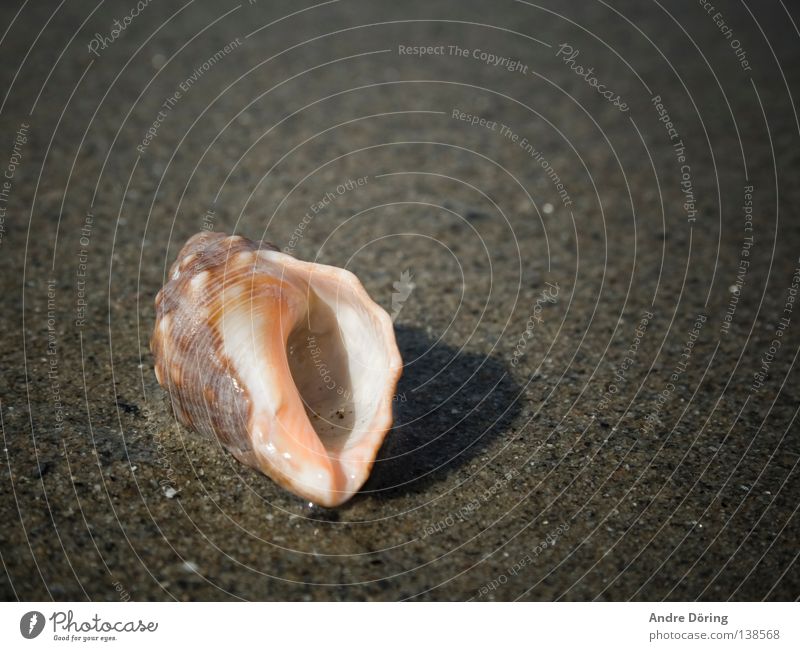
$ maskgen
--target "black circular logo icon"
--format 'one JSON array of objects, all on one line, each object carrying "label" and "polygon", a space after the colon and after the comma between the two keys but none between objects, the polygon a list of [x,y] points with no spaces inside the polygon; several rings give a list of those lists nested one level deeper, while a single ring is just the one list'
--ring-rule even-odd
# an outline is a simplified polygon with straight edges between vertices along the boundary
[{"label": "black circular logo icon", "polygon": [[20,623],[20,631],[23,637],[27,639],[32,639],[37,637],[43,631],[45,623],[44,615],[40,612],[36,611],[30,611],[22,616]]}]

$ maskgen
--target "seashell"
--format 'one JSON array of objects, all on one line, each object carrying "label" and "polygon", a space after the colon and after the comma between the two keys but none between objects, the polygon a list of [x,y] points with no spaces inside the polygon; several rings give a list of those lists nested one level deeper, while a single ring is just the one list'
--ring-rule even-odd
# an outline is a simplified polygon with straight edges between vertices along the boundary
[{"label": "seashell", "polygon": [[235,458],[269,476],[282,487],[323,506],[337,506],[349,499],[366,482],[378,451],[392,423],[392,401],[403,366],[389,315],[369,297],[363,286],[351,272],[331,266],[301,261],[266,243],[259,244],[238,236],[202,232],[189,239],[171,268],[169,279],[156,297],[156,322],[151,344],[157,380],[169,393],[177,419],[187,427],[217,438]]}]

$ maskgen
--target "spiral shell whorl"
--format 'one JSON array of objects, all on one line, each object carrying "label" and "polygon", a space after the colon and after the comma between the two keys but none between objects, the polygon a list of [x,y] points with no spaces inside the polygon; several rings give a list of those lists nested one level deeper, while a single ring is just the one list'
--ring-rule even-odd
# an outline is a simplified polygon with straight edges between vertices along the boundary
[{"label": "spiral shell whorl", "polygon": [[[391,401],[402,367],[389,315],[370,299],[356,277],[344,270],[296,260],[267,243],[258,244],[241,237],[204,232],[189,239],[171,268],[168,281],[156,297],[156,323],[151,343],[158,382],[168,391],[178,420],[187,427],[217,438],[239,461],[260,470],[291,491],[325,505],[336,505],[348,499],[365,482],[380,445],[391,424]],[[303,355],[302,335],[315,332],[326,344],[317,350],[338,373],[340,398],[323,386],[315,365],[292,358],[296,347]],[[332,422],[329,411],[336,407],[342,423]]]}]

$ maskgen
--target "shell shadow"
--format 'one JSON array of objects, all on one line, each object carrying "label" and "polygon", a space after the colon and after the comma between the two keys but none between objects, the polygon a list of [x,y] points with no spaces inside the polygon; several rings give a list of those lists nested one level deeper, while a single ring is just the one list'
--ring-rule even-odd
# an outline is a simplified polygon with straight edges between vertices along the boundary
[{"label": "shell shadow", "polygon": [[505,364],[496,357],[470,353],[429,338],[421,329],[399,325],[396,329],[397,342],[406,365],[398,386],[395,404],[395,422],[378,455],[371,476],[361,492],[379,499],[389,499],[424,490],[486,450],[492,442],[505,433],[520,411],[520,387],[514,380]]}]

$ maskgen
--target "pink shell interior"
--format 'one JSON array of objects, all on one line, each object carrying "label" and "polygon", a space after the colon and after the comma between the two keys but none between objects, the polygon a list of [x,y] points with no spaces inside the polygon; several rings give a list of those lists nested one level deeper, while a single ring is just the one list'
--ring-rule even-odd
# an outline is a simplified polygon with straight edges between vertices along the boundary
[{"label": "pink shell interior", "polygon": [[170,278],[156,298],[156,324],[151,342],[157,380],[170,394],[176,415],[183,425],[215,437],[241,462],[258,469],[292,492],[324,506],[335,506],[349,499],[366,481],[378,451],[392,423],[392,398],[403,367],[389,315],[370,298],[354,274],[336,267],[300,261],[266,244],[257,244],[245,238],[205,232],[190,238],[170,270]]}]

